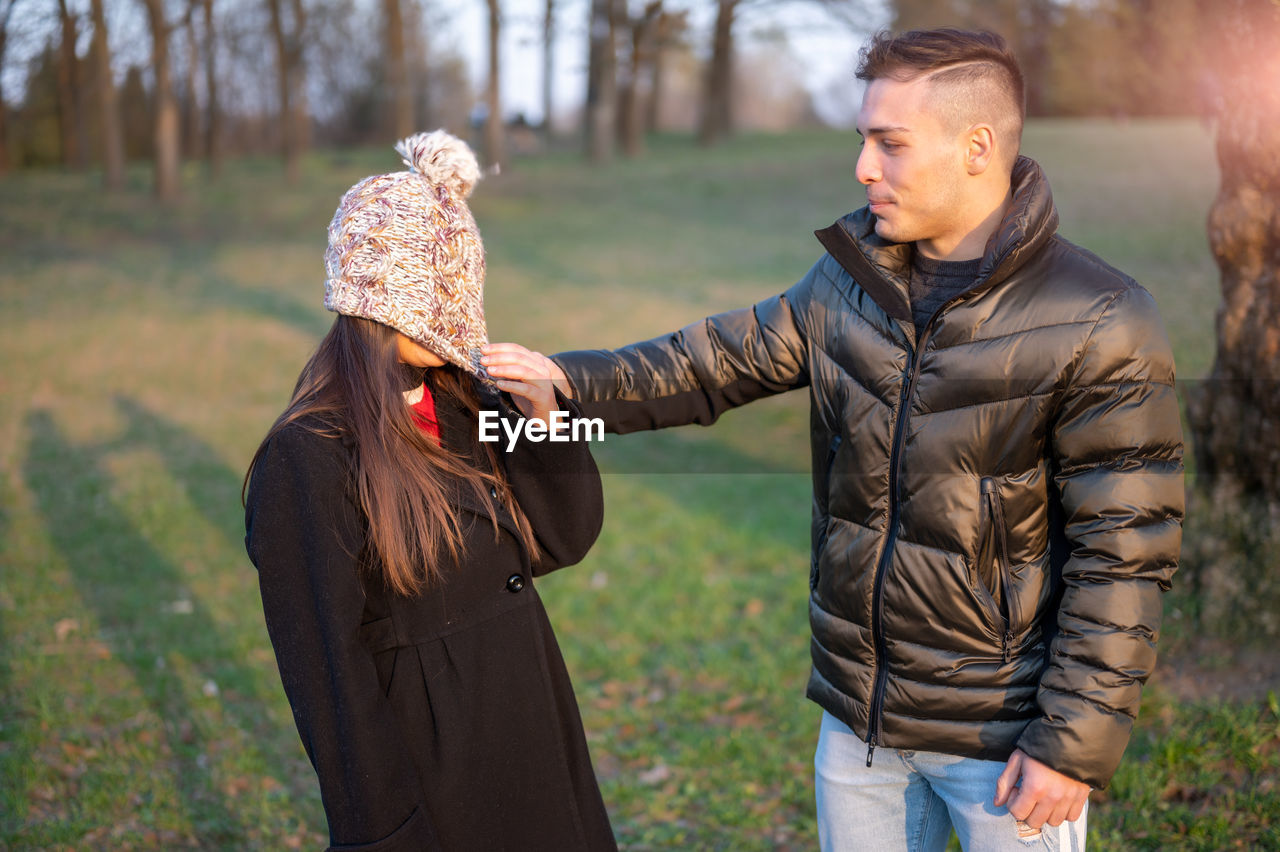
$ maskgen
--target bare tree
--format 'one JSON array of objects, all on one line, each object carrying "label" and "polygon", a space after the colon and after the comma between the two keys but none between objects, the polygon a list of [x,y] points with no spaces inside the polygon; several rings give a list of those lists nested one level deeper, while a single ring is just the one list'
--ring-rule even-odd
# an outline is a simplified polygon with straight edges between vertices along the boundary
[{"label": "bare tree", "polygon": [[1048,113],[1050,58],[1048,46],[1053,27],[1054,0],[1023,0],[1018,21],[1018,48],[1025,81],[1027,114],[1041,116]]},{"label": "bare tree", "polygon": [[103,0],[91,0],[91,13],[93,29],[90,57],[97,86],[97,99],[100,112],[99,126],[105,185],[108,190],[117,191],[124,187],[124,142],[118,100],[112,71],[108,34],[103,4]]},{"label": "bare tree", "polygon": [[662,105],[665,93],[666,60],[671,48],[680,42],[688,28],[688,14],[687,9],[675,12],[663,11],[658,16],[650,66],[649,96],[646,103],[645,130],[653,133],[659,129]]},{"label": "bare tree", "polygon": [[279,127],[282,157],[285,165],[286,177],[291,184],[299,178],[300,158],[307,145],[306,124],[308,120],[303,80],[303,53],[306,16],[301,0],[290,0],[287,9],[283,0],[267,0],[268,8],[277,57],[277,90],[279,102]]},{"label": "bare tree", "polygon": [[1217,152],[1222,181],[1208,219],[1209,242],[1221,273],[1222,300],[1217,313],[1217,351],[1212,372],[1192,399],[1189,412],[1200,474],[1230,479],[1244,490],[1280,503],[1280,269],[1274,260],[1280,253],[1280,164],[1275,153],[1280,150],[1280,54],[1280,4],[1250,0],[1200,0],[1205,55],[1210,56],[1214,72],[1204,95],[1218,121]]},{"label": "bare tree", "polygon": [[500,48],[501,20],[500,0],[487,0],[489,16],[487,105],[488,109],[484,135],[486,154],[489,163],[500,167],[506,165],[506,156],[500,92],[501,76]]},{"label": "bare tree", "polygon": [[587,156],[592,162],[601,163],[612,158],[617,105],[616,46],[617,0],[591,0],[589,26],[588,86],[585,114],[585,137]]},{"label": "bare tree", "polygon": [[550,141],[552,134],[554,55],[555,29],[555,0],[545,0],[543,25],[542,87],[543,129],[544,139]]},{"label": "bare tree", "polygon": [[215,35],[213,8],[213,0],[201,0],[203,12],[203,45],[204,73],[206,94],[205,141],[204,150],[208,159],[210,175],[216,178],[221,174],[225,152],[223,147],[222,132],[222,115],[218,95],[218,77],[216,61],[217,42]]},{"label": "bare tree", "polygon": [[733,27],[735,15],[741,0],[717,0],[717,14],[713,32],[711,58],[708,65],[698,137],[701,145],[708,146],[718,143],[733,132],[732,102],[733,98],[733,66],[734,46]]},{"label": "bare tree", "polygon": [[178,172],[181,165],[181,145],[178,136],[178,99],[173,96],[173,75],[169,65],[169,35],[173,28],[165,17],[164,0],[146,0],[147,18],[151,25],[151,67],[155,77],[155,115],[153,127],[155,150],[156,193],[162,201],[176,201],[182,190]]},{"label": "bare tree", "polygon": [[645,79],[650,78],[657,36],[657,25],[662,12],[662,0],[651,0],[645,7],[641,15],[627,21],[632,41],[628,76],[621,89],[619,101],[619,139],[624,153],[628,158],[643,154],[645,129],[643,88]]},{"label": "bare tree", "polygon": [[188,0],[182,23],[186,43],[184,52],[186,64],[182,79],[181,118],[181,137],[186,148],[185,154],[188,159],[200,158],[203,138],[199,128],[201,117],[196,91],[199,74],[200,56],[195,28],[195,14],[200,0]]},{"label": "bare tree", "polygon": [[[0,0],[0,68],[3,68],[10,31],[9,27],[13,12],[19,0]],[[8,106],[0,92],[0,175],[8,174],[10,156],[7,142],[8,136]]]},{"label": "bare tree", "polygon": [[61,36],[60,40],[57,67],[57,109],[62,161],[67,167],[82,168],[86,163],[86,150],[83,111],[83,89],[81,69],[76,50],[79,34],[78,17],[70,12],[65,0],[58,0],[58,12]]},{"label": "bare tree", "polygon": [[404,25],[400,0],[384,0],[384,13],[387,79],[389,84],[392,106],[392,126],[395,138],[402,139],[414,133],[413,102],[410,90],[404,36]]}]

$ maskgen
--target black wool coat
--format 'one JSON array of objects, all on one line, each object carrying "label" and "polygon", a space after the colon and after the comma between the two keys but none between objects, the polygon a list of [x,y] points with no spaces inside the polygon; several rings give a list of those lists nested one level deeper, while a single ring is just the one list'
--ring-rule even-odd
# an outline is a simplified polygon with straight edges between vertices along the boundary
[{"label": "black wool coat", "polygon": [[[542,559],[534,564],[517,537],[513,519],[500,510],[498,535],[484,509],[458,496],[466,547],[457,562],[442,554],[441,580],[414,597],[396,595],[359,561],[366,542],[366,520],[351,498],[352,444],[291,424],[271,439],[252,474],[246,510],[246,545],[259,577],[266,622],[300,737],[318,776],[333,850],[614,850],[616,846],[592,767],[572,687],[532,576],[581,560],[600,531],[603,510],[599,476],[586,444],[520,441],[513,452],[496,454],[541,546]],[[473,454],[477,422],[450,400],[437,395],[437,415],[444,446]],[[505,420],[518,416],[509,408],[499,406]]]}]

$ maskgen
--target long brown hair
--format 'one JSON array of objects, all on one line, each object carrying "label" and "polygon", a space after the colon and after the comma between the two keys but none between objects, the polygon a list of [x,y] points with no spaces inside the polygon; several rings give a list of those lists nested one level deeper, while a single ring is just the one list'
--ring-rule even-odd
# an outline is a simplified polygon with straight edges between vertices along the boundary
[{"label": "long brown hair", "polygon": [[[397,358],[397,332],[383,324],[340,314],[301,372],[288,406],[270,429],[251,461],[242,492],[243,500],[254,468],[271,438],[293,422],[325,436],[349,438],[354,445],[351,492],[367,520],[368,537],[362,560],[367,567],[381,572],[388,586],[400,594],[414,594],[439,577],[438,557],[442,549],[458,560],[464,542],[458,509],[451,502],[446,483],[453,479],[496,519],[495,502],[500,502],[515,519],[522,541],[535,561],[539,552],[528,522],[513,496],[490,445],[474,441],[474,448],[487,464],[476,465],[437,443],[417,425],[403,395],[407,368]],[[451,365],[430,370],[435,396],[451,396],[461,401],[473,420],[482,404],[475,378]],[[501,534],[494,519],[494,536]]]}]

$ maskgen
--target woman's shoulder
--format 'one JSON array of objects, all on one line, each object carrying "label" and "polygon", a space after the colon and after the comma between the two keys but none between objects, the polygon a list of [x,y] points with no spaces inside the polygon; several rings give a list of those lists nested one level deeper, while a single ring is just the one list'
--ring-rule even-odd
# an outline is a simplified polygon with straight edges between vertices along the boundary
[{"label": "woman's shoulder", "polygon": [[264,443],[260,458],[260,465],[269,469],[321,468],[326,469],[345,469],[350,463],[351,446],[345,432],[338,426],[316,415],[310,414],[286,423],[273,431]]},{"label": "woman's shoulder", "polygon": [[334,451],[351,444],[346,431],[339,422],[314,413],[308,413],[289,421],[275,430],[270,439],[283,447],[325,451]]}]

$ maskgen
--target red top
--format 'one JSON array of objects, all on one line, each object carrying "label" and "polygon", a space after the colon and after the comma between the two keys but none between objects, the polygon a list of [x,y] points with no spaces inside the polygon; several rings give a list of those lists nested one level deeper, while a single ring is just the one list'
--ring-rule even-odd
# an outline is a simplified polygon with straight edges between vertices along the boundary
[{"label": "red top", "polygon": [[422,386],[422,398],[411,406],[411,413],[417,426],[434,438],[438,446],[441,442],[433,396],[425,381]]}]

